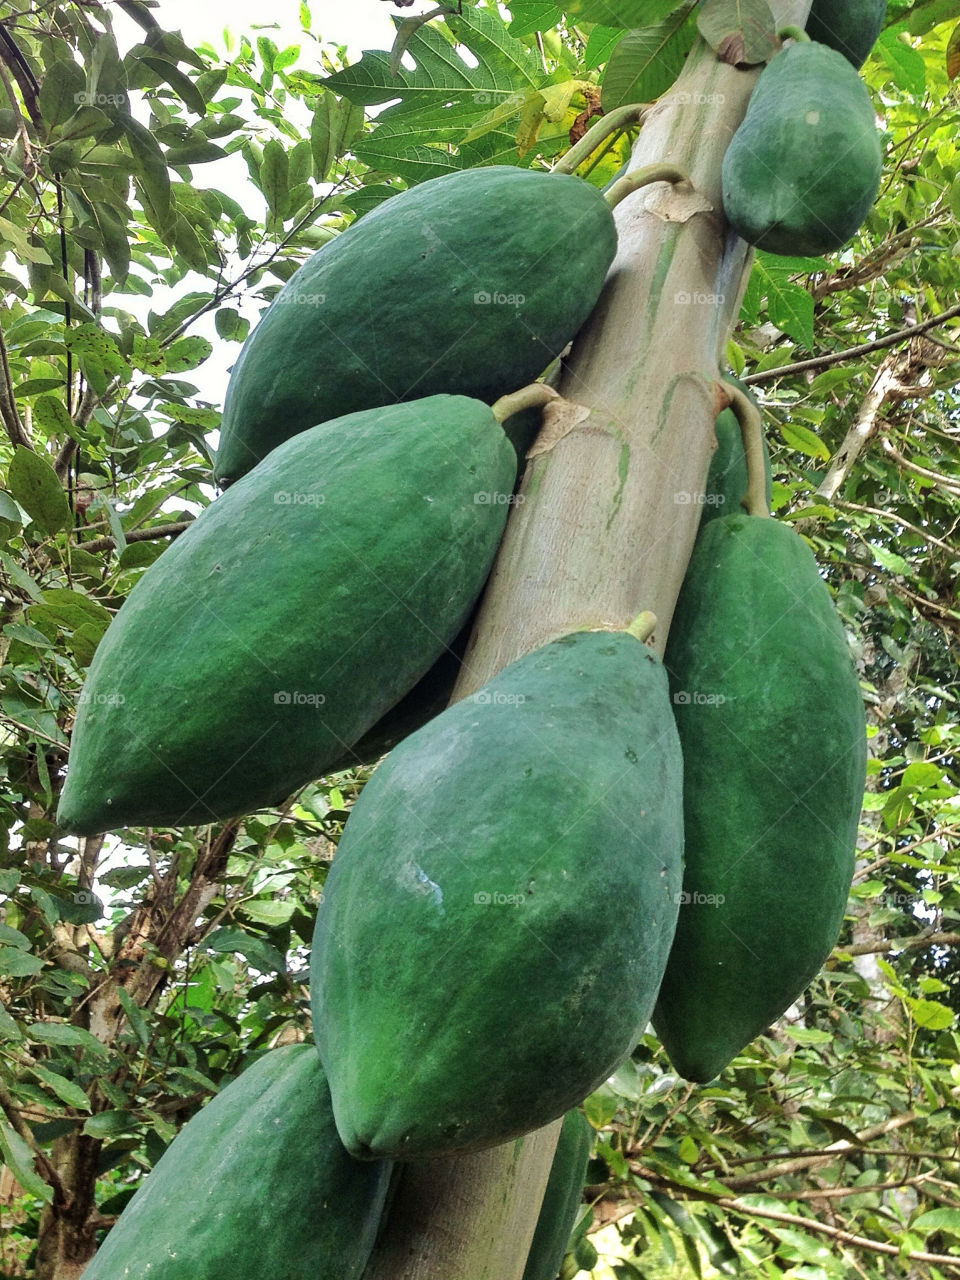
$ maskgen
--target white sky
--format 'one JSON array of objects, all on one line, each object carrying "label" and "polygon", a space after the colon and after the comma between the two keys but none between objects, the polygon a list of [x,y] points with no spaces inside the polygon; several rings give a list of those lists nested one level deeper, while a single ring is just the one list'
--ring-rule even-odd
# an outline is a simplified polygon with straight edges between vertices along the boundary
[{"label": "white sky", "polygon": [[[160,0],[153,13],[163,29],[180,30],[187,45],[196,46],[207,42],[222,56],[227,56],[223,32],[228,28],[235,38],[244,33],[254,42],[258,34],[268,35],[280,49],[296,43],[302,49],[298,65],[310,68],[311,37],[303,34],[299,19],[299,0],[274,0],[267,6],[260,0],[232,0],[228,5],[215,0]],[[384,0],[311,0],[312,34],[326,44],[347,44],[350,62],[359,60],[363,49],[390,49],[395,33],[391,15],[412,16],[436,7],[436,0],[418,0],[412,8],[399,10]],[[197,369],[184,376],[198,387],[201,398],[222,409],[229,369],[239,354],[240,344],[221,340],[216,331],[213,311],[191,326],[189,333],[207,338],[213,345],[213,354]],[[195,185],[223,190],[252,212],[262,214],[265,205],[259,192],[251,185],[245,164],[238,155],[191,167]],[[118,9],[112,15],[121,50],[142,38],[142,31]],[[126,298],[120,304],[145,317],[147,309],[162,310],[166,291],[157,286],[151,299]],[[210,288],[211,280],[189,273],[169,299],[191,290]],[[244,304],[241,292],[239,301],[229,300],[224,305],[237,306],[253,324],[259,309],[251,303]]]}]

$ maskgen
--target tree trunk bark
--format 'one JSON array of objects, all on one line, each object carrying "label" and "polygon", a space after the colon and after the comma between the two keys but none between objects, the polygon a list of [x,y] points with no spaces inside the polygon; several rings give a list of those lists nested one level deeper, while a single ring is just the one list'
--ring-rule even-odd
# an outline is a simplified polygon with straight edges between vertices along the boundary
[{"label": "tree trunk bark", "polygon": [[[675,86],[646,118],[631,161],[634,168],[665,161],[683,169],[713,209],[678,223],[647,210],[666,189],[656,186],[626,199],[616,211],[620,246],[602,297],[564,368],[560,393],[591,411],[572,431],[528,464],[521,491],[525,500],[514,508],[468,649],[454,699],[468,695],[513,660],[566,632],[595,622],[626,625],[642,610],[652,610],[660,620],[654,642],[661,653],[699,523],[700,501],[715,443],[713,383],[719,376],[719,358],[737,317],[750,259],[747,247],[726,228],[721,209],[720,171],[723,154],[741,120],[760,69],[739,70],[724,64],[699,40]],[[364,1280],[521,1280],[556,1143],[557,1124],[479,1156],[439,1161],[407,1171]],[[805,24],[810,0],[773,0],[777,25]]]}]

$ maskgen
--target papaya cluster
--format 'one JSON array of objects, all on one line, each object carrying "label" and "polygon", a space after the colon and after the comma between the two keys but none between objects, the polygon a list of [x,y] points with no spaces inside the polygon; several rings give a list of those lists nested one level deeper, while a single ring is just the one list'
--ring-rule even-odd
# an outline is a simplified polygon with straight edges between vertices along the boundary
[{"label": "papaya cluster", "polygon": [[[601,193],[577,178],[496,167],[447,175],[394,197],[309,260],[280,292],[243,348],[229,385],[216,475],[226,490],[139,581],[100,645],[80,702],[59,821],[72,832],[220,820],[276,804],[328,771],[386,754],[353,807],[323,891],[310,957],[314,1045],[288,1045],[264,1054],[185,1127],[128,1206],[88,1270],[89,1280],[362,1277],[388,1204],[396,1163],[488,1148],[565,1117],[524,1280],[555,1280],[576,1221],[592,1134],[578,1106],[628,1056],[651,1020],[679,1074],[707,1082],[791,1005],[823,963],[838,934],[850,883],[865,767],[862,699],[844,633],[810,550],[789,526],[739,510],[748,475],[738,420],[721,414],[700,528],[663,662],[645,642],[645,626],[571,632],[516,660],[478,690],[449,706],[473,613],[489,573],[533,426],[528,417],[501,423],[497,397],[541,375],[595,308],[616,250],[616,226]],[[562,297],[541,255],[565,263]],[[257,1250],[237,1249],[255,1219]]]},{"label": "papaya cluster", "polygon": [[881,31],[887,0],[814,0],[806,29],[767,63],[752,93],[745,118],[733,137],[722,164],[723,211],[734,230],[750,244],[780,256],[814,256],[838,250],[856,233],[876,200],[882,169],[882,150],[870,96],[858,73]]}]

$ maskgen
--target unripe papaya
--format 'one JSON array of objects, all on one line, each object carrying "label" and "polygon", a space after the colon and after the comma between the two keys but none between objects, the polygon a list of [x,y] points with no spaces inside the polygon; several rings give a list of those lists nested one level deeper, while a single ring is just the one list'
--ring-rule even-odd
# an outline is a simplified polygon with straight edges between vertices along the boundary
[{"label": "unripe papaya", "polygon": [[325,885],[313,942],[311,982],[314,1033],[327,1071],[339,1133],[351,1154],[419,1159],[495,1145],[557,1118],[596,1088],[631,1050],[650,1017],[676,921],[682,862],[681,759],[662,665],[651,649],[626,632],[581,632],[559,639],[511,664],[477,692],[452,706],[394,749],[374,773],[351,812]]},{"label": "unripe papaya", "polygon": [[372,1249],[388,1188],[391,1165],[356,1162],[345,1152],[337,1136],[322,1068],[313,1044],[293,1044],[270,1051],[255,1062],[186,1124],[128,1204],[84,1273],[84,1280],[328,1280],[359,1280]]},{"label": "unripe papaya", "polygon": [[503,530],[517,457],[488,405],[461,397],[439,396],[337,419],[290,439],[241,482],[208,507],[138,582],[102,639],[82,690],[58,821],[67,829],[85,834],[128,825],[208,822],[280,803],[303,784],[323,774],[424,675],[461,629],[483,587]]},{"label": "unripe papaya", "polygon": [[810,38],[840,52],[859,71],[876,42],[883,26],[887,5],[885,0],[813,0],[805,30]]},{"label": "unripe papaya", "polygon": [[[743,513],[741,503],[747,491],[747,468],[740,424],[732,410],[726,409],[716,418],[715,429],[718,446],[712,457],[706,484],[700,531],[714,518]],[[772,475],[769,453],[764,436],[763,448],[767,503],[769,507],[772,492]],[[723,379],[739,387],[757,405],[756,400],[747,385],[729,374]]]},{"label": "unripe papaya", "polygon": [[750,244],[776,254],[795,256],[826,254],[841,247],[857,232],[876,199],[882,168],[882,151],[869,92],[844,56],[822,44],[810,41],[791,44],[772,59],[757,81],[744,118],[724,156],[722,168],[723,205],[728,222]]},{"label": "unripe papaya", "polygon": [[677,1072],[700,1083],[716,1076],[730,1059],[788,1008],[816,974],[836,942],[851,882],[865,775],[865,725],[859,684],[843,629],[810,549],[792,529],[771,519],[742,515],[713,520],[697,539],[671,627],[665,658],[684,757],[684,818],[686,845],[684,895],[671,954],[653,1022]]},{"label": "unripe papaya", "polygon": [[541,1209],[523,1274],[522,1280],[556,1280],[580,1208],[586,1170],[593,1144],[594,1131],[580,1110],[576,1109],[567,1113],[563,1121]]},{"label": "unripe papaya", "polygon": [[444,175],[387,199],[309,259],[288,281],[249,336],[233,370],[226,396],[214,476],[222,486],[237,479],[287,437],[342,414],[445,391],[490,402],[534,380],[573,338],[594,307],[616,250],[616,224],[601,193],[580,178],[496,165]]}]

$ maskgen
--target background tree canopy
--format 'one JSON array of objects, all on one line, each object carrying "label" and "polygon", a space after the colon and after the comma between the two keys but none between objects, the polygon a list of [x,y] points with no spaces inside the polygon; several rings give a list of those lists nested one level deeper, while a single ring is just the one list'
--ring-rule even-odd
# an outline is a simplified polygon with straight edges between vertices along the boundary
[{"label": "background tree canopy", "polygon": [[[697,8],[670,0],[468,3],[430,18],[397,14],[397,45],[346,65],[345,49],[312,33],[309,4],[298,5],[302,39],[280,48],[267,25],[237,39],[227,56],[163,28],[163,5],[35,2],[0,15],[0,419],[0,579],[3,585],[0,654],[0,1275],[60,1280],[76,1270],[185,1120],[260,1050],[308,1034],[307,949],[329,858],[364,771],[342,773],[309,786],[281,811],[209,828],[134,831],[77,841],[53,823],[79,687],[107,623],[142,573],[211,498],[211,443],[221,411],[196,385],[213,344],[197,331],[214,318],[216,345],[233,359],[253,319],[309,254],[396,191],[450,170],[494,163],[546,168],[571,147],[594,115],[666,93],[696,35]],[[651,1035],[585,1107],[598,1139],[588,1181],[593,1217],[564,1274],[595,1266],[596,1277],[750,1275],[804,1279],[960,1275],[960,808],[957,803],[960,465],[958,253],[960,2],[891,0],[885,32],[863,71],[886,135],[882,196],[855,242],[828,260],[757,256],[727,360],[761,398],[774,467],[774,511],[811,541],[854,645],[868,708],[871,754],[858,868],[842,943],[800,1004],[709,1087],[684,1086]],[[604,186],[628,158],[633,125],[579,171]],[[218,174],[236,153],[259,197],[220,190]],[[117,40],[116,11],[133,21],[137,35]]]}]

